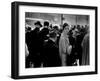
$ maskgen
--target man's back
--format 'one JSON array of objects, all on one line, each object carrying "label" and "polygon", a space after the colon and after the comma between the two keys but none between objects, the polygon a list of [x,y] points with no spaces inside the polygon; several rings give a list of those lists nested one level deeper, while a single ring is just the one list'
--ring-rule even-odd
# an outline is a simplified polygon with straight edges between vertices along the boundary
[{"label": "man's back", "polygon": [[56,43],[51,40],[48,40],[44,45],[44,66],[50,67],[59,66],[60,66],[60,62],[59,51],[58,46],[55,44]]}]

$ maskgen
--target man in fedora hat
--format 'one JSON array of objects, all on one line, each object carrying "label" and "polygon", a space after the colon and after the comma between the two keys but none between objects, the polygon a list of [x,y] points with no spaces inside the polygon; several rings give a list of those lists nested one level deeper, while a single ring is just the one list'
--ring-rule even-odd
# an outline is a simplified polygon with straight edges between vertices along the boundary
[{"label": "man in fedora hat", "polygon": [[57,34],[53,31],[52,30],[49,34],[49,39],[44,43],[44,47],[43,58],[43,66],[46,67],[56,67],[61,66],[61,60],[59,54],[59,49],[56,43],[57,38]]},{"label": "man in fedora hat", "polygon": [[33,29],[30,33],[30,40],[29,38],[30,41],[28,49],[29,51],[29,56],[30,62],[31,62],[33,67],[40,67],[41,65],[40,59],[40,55],[39,48],[40,50],[39,46],[40,48],[39,43],[39,36],[40,28],[42,27],[42,23],[41,25],[40,21],[38,21],[34,23],[35,26],[34,31]]}]

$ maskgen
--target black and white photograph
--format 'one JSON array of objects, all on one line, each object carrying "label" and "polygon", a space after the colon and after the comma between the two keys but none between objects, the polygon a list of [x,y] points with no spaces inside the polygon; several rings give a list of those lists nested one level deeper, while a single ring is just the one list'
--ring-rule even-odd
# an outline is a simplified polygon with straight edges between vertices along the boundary
[{"label": "black and white photograph", "polygon": [[90,28],[89,21],[89,15],[79,15],[65,14],[47,13],[40,13],[26,12],[25,15],[25,67],[28,68],[37,68],[50,67],[73,66],[85,66],[90,64],[89,43],[90,38],[89,29]]},{"label": "black and white photograph", "polygon": [[17,2],[13,2],[12,5],[12,58],[11,62],[12,66],[12,69],[11,74],[12,78],[16,79],[33,78],[49,77],[62,76],[83,75],[93,74],[97,74],[97,7],[95,6],[71,5],[51,4],[45,3]]}]

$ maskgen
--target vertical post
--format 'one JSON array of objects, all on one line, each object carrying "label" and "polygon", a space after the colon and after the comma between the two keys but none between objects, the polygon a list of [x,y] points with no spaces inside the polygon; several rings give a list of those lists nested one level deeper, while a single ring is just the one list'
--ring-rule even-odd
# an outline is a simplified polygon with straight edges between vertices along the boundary
[{"label": "vertical post", "polygon": [[77,14],[76,16],[76,27],[77,25]]},{"label": "vertical post", "polygon": [[61,14],[61,29],[63,25],[63,14]]},{"label": "vertical post", "polygon": [[61,14],[61,27],[63,27],[63,21],[64,19],[63,14]]}]

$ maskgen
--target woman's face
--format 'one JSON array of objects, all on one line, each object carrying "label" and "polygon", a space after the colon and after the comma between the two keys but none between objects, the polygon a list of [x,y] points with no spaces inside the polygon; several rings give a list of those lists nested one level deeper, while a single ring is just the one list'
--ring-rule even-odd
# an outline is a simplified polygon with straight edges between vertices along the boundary
[{"label": "woman's face", "polygon": [[64,32],[68,33],[69,31],[69,27],[67,26],[64,28]]}]

